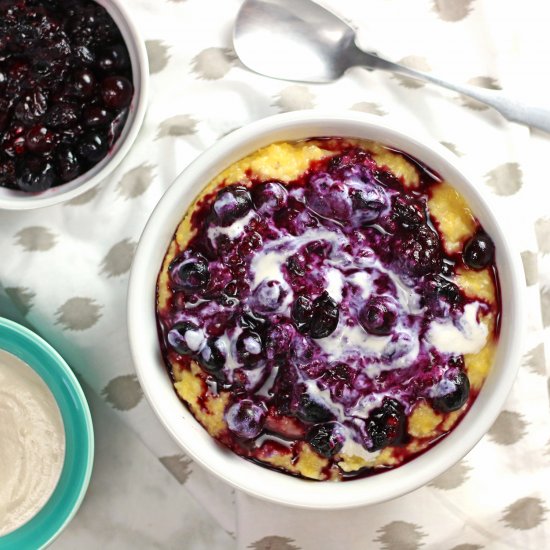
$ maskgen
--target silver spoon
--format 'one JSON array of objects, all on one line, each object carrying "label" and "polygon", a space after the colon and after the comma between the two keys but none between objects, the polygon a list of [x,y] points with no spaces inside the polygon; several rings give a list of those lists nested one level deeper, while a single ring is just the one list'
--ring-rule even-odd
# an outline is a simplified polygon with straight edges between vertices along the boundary
[{"label": "silver spoon", "polygon": [[550,132],[550,109],[527,106],[519,101],[507,97],[500,92],[467,85],[458,84],[391,62],[371,52],[364,51],[357,46],[355,30],[333,13],[311,0],[245,0],[238,14],[234,29],[234,45],[237,55],[248,68],[261,74],[285,80],[320,83],[332,81],[342,76],[348,68],[359,65],[371,69],[381,69],[433,83],[455,91],[491,106],[509,120]]}]

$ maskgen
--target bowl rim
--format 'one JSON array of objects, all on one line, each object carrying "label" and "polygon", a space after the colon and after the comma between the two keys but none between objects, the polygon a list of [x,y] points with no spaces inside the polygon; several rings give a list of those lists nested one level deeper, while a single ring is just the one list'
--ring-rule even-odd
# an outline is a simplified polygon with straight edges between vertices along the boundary
[{"label": "bowl rim", "polygon": [[[463,164],[439,143],[416,132],[404,131],[373,116],[361,113],[310,111],[275,115],[249,124],[224,137],[192,162],[167,190],[152,213],[142,234],[133,262],[128,291],[128,327],[130,346],[136,371],[147,400],[164,426],[180,447],[204,468],[231,485],[253,496],[279,504],[308,509],[339,509],[379,503],[405,494],[424,485],[458,462],[487,432],[498,415],[511,388],[519,367],[524,322],[523,277],[518,254],[513,250],[482,189],[476,187]],[[495,364],[473,406],[456,427],[439,443],[406,464],[381,474],[344,483],[316,482],[286,475],[252,463],[223,448],[198,423],[176,395],[158,348],[154,305],[157,275],[169,243],[180,220],[196,195],[211,179],[235,161],[272,142],[296,139],[307,137],[337,135],[370,139],[404,150],[437,171],[459,189],[495,242],[503,303],[501,331]]]},{"label": "bowl rim", "polygon": [[59,536],[76,514],[88,489],[93,467],[94,451],[94,432],[91,414],[85,395],[74,373],[58,352],[40,336],[26,327],[8,319],[0,317],[0,334],[1,350],[13,355],[25,363],[39,375],[53,395],[60,410],[65,432],[65,454],[63,466],[55,488],[47,501],[39,511],[25,523],[16,529],[0,537],[0,550],[15,548],[46,548]]},{"label": "bowl rim", "polygon": [[141,36],[140,32],[123,0],[93,0],[105,8],[116,24],[121,33],[130,55],[134,93],[129,109],[128,118],[125,123],[122,132],[105,158],[86,172],[73,180],[39,193],[31,194],[20,191],[0,188],[0,210],[31,210],[50,206],[68,201],[77,197],[90,190],[108,177],[116,168],[129,152],[137,137],[144,120],[148,102],[149,76],[149,63],[145,43]]}]

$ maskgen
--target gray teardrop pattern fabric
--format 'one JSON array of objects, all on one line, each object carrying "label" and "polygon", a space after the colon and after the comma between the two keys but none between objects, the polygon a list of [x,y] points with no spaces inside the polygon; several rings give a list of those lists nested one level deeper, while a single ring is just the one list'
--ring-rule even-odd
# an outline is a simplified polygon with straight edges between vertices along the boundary
[{"label": "gray teardrop pattern fabric", "polygon": [[457,156],[460,157],[464,156],[464,153],[459,149],[457,145],[451,142],[441,141],[441,145],[442,145],[448,149]]},{"label": "gray teardrop pattern fabric", "polygon": [[377,531],[381,535],[374,541],[381,543],[380,550],[417,550],[423,546],[422,541],[426,536],[419,525],[403,521],[394,521],[382,527]]},{"label": "gray teardrop pattern fabric", "polygon": [[282,89],[276,97],[273,105],[277,107],[280,112],[287,112],[308,109],[312,109],[315,105],[315,97],[309,88],[304,85],[291,85]]},{"label": "gray teardrop pattern fabric", "polygon": [[550,286],[542,288],[540,294],[541,305],[542,321],[545,328],[550,326]]},{"label": "gray teardrop pattern fabric", "polygon": [[136,198],[145,193],[153,181],[155,166],[147,163],[143,163],[124,174],[117,186],[119,196],[126,200]]},{"label": "gray teardrop pattern fabric", "polygon": [[235,64],[237,58],[235,53],[232,49],[215,47],[210,47],[200,52],[192,61],[192,69],[198,78],[206,80],[217,80],[223,78]]},{"label": "gray teardrop pattern fabric", "polygon": [[160,139],[164,137],[180,137],[192,135],[196,133],[198,121],[188,114],[183,114],[181,115],[176,115],[167,119],[160,123],[158,131],[155,139]]},{"label": "gray teardrop pattern fabric", "polygon": [[143,397],[143,392],[139,383],[135,375],[123,375],[112,379],[102,391],[101,394],[105,401],[115,409],[121,411],[127,411],[137,406]]},{"label": "gray teardrop pattern fabric", "polygon": [[74,297],[69,299],[59,307],[56,313],[57,320],[56,323],[62,326],[64,330],[73,331],[83,331],[91,328],[98,322],[102,315],[101,311],[102,306],[96,303],[93,299],[85,297]]},{"label": "gray teardrop pattern fabric", "polygon": [[[410,55],[399,60],[397,63],[418,71],[428,73],[431,71],[430,65],[424,57],[414,55]],[[399,74],[395,74],[391,77],[399,82],[400,85],[410,89],[414,89],[421,88],[427,84],[423,81]]]},{"label": "gray teardrop pattern fabric", "polygon": [[368,113],[379,116],[384,116],[388,114],[386,110],[380,105],[374,102],[370,102],[362,101],[364,102],[359,102],[352,105],[351,110]]},{"label": "gray teardrop pattern fabric", "polygon": [[161,40],[146,40],[146,46],[149,63],[149,69],[151,74],[159,73],[166,67],[170,59],[169,52],[169,46]]},{"label": "gray teardrop pattern fabric", "polygon": [[463,20],[472,11],[475,0],[433,0],[433,9],[443,21],[454,22]]},{"label": "gray teardrop pattern fabric", "polygon": [[540,343],[532,349],[524,356],[523,365],[528,368],[531,373],[537,374],[543,376],[546,374],[545,361],[544,344]]},{"label": "gray teardrop pattern fabric", "polygon": [[455,489],[459,487],[468,480],[469,476],[468,474],[472,469],[463,461],[461,461],[430,483],[430,486],[443,490],[448,490]]},{"label": "gray teardrop pattern fabric", "polygon": [[185,484],[191,473],[193,461],[185,455],[180,453],[175,455],[160,457],[159,459],[161,463],[181,485]]},{"label": "gray teardrop pattern fabric", "polygon": [[20,230],[15,236],[17,245],[21,246],[25,252],[45,252],[50,250],[57,244],[58,238],[51,230],[45,227],[37,226],[33,226]]},{"label": "gray teardrop pattern fabric", "polygon": [[505,410],[499,416],[489,431],[488,436],[496,443],[502,445],[512,445],[521,440],[526,433],[527,424],[519,413]]},{"label": "gray teardrop pattern fabric", "polygon": [[36,297],[36,293],[30,289],[23,287],[11,287],[5,289],[6,294],[10,297],[12,302],[22,315],[26,316],[34,305],[34,298]]},{"label": "gray teardrop pattern fabric", "polygon": [[536,252],[528,251],[521,252],[521,257],[523,265],[525,275],[525,279],[527,286],[531,286],[537,283],[539,279],[538,266],[538,258]]},{"label": "gray teardrop pattern fabric", "polygon": [[523,184],[523,177],[520,165],[516,162],[507,162],[495,168],[486,174],[485,176],[487,184],[493,191],[496,195],[507,196],[512,195],[518,192],[521,188]]},{"label": "gray teardrop pattern fabric", "polygon": [[535,223],[535,229],[537,240],[539,250],[544,254],[550,254],[550,217],[547,218],[542,218],[538,219]]},{"label": "gray teardrop pattern fabric", "polygon": [[248,549],[255,550],[303,550],[294,544],[295,541],[291,539],[286,537],[276,536],[267,536],[247,546]]},{"label": "gray teardrop pattern fabric", "polygon": [[114,245],[113,245],[104,258],[101,264],[101,269],[100,273],[108,276],[109,277],[116,277],[121,275],[127,273],[130,269],[137,243],[133,242],[128,239],[124,239]]},{"label": "gray teardrop pattern fabric", "polygon": [[546,517],[548,511],[542,502],[540,498],[532,497],[525,497],[518,500],[508,506],[503,513],[501,521],[503,521],[507,527],[520,530],[527,530],[532,529],[541,524]]},{"label": "gray teardrop pattern fabric", "polygon": [[99,194],[101,186],[99,185],[89,190],[82,194],[72,199],[66,203],[66,206],[80,206],[85,205],[89,203]]}]

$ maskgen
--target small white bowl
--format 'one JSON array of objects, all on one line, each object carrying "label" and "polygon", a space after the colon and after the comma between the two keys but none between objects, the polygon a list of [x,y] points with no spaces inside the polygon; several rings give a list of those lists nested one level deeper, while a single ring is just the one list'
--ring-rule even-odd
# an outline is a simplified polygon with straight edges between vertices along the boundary
[{"label": "small white bowl", "polygon": [[105,158],[86,172],[74,180],[35,194],[0,187],[0,209],[13,210],[26,210],[49,206],[72,199],[88,191],[108,176],[122,160],[129,151],[135,140],[143,121],[147,106],[149,69],[148,58],[144,42],[130,16],[123,0],[94,0],[100,5],[104,7],[117,25],[121,33],[129,52],[133,76],[134,95],[129,108],[129,114],[121,134],[112,147]]},{"label": "small white bowl", "polygon": [[[132,268],[128,300],[128,321],[130,342],[134,361],[141,384],[152,407],[170,434],[195,461],[231,485],[256,497],[291,506],[316,509],[337,509],[377,503],[405,494],[429,482],[461,459],[479,440],[493,424],[512,386],[519,364],[523,318],[522,293],[522,274],[518,255],[512,251],[503,232],[474,180],[468,178],[454,156],[437,143],[403,133],[370,116],[356,113],[326,114],[313,111],[308,113],[291,113],[270,117],[240,129],[222,139],[191,164],[166,192],[154,211],[142,235]],[[195,419],[176,395],[159,350],[155,313],[155,292],[157,276],[167,249],[176,228],[192,201],[206,184],[226,167],[257,149],[276,141],[301,139],[315,136],[339,136],[372,139],[410,154],[435,170],[463,194],[483,226],[494,240],[501,287],[502,310],[500,339],[495,364],[474,404],[456,428],[445,438],[423,454],[398,468],[374,476],[342,483],[310,481],[286,475],[252,463],[227,450],[217,443]]]}]

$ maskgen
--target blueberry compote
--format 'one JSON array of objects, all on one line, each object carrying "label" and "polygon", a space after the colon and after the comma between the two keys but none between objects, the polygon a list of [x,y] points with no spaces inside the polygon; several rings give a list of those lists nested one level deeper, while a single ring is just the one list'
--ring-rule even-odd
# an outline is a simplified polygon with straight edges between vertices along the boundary
[{"label": "blueberry compote", "polygon": [[103,7],[90,0],[0,0],[0,186],[27,192],[39,192],[75,179],[103,159],[118,137],[125,122],[133,95],[132,74],[129,54],[119,29]]},{"label": "blueberry compote", "polygon": [[[163,354],[175,381],[193,366],[202,388],[191,411],[215,415],[207,400],[223,400],[223,427],[213,435],[235,452],[260,463],[292,474],[321,479],[348,479],[399,465],[444,436],[470,404],[480,387],[470,387],[466,359],[476,355],[498,331],[498,298],[486,299],[462,286],[458,274],[466,271],[473,278],[485,270],[493,289],[498,288],[492,241],[472,216],[475,232],[450,254],[437,220],[430,213],[429,203],[434,187],[444,184],[434,172],[396,150],[391,155],[404,160],[418,173],[418,183],[411,187],[358,143],[339,139],[311,140],[326,153],[291,182],[264,178],[247,168],[241,182],[221,182],[216,191],[202,196],[188,215],[187,235],[174,239],[159,282],[158,324]],[[306,454],[317,457],[307,469],[298,467]],[[440,427],[422,432],[429,421]],[[482,319],[492,317],[492,327]]]}]

